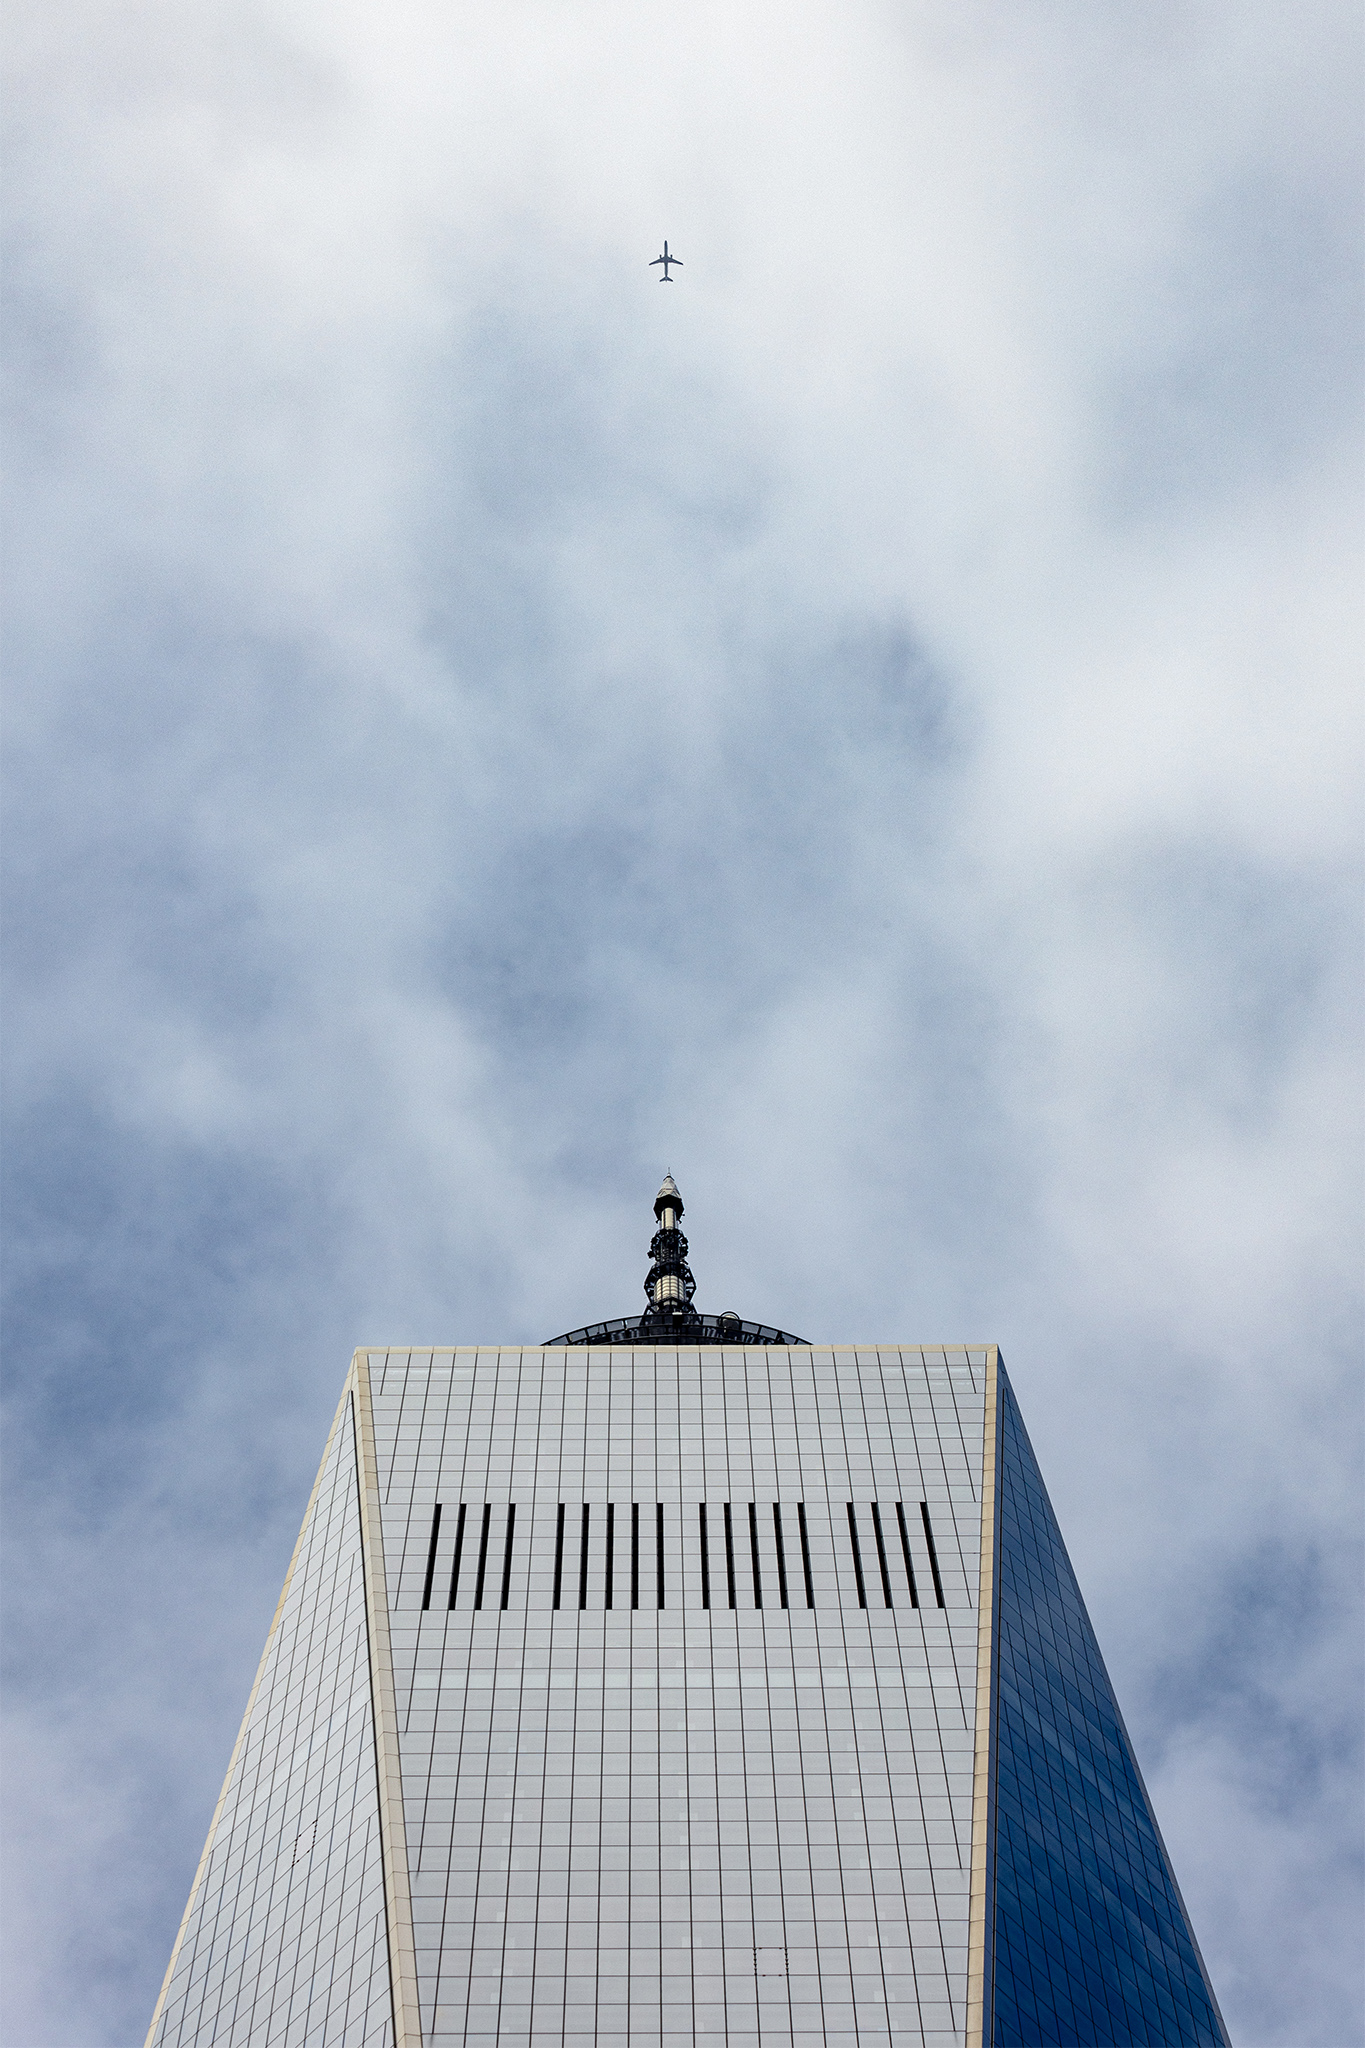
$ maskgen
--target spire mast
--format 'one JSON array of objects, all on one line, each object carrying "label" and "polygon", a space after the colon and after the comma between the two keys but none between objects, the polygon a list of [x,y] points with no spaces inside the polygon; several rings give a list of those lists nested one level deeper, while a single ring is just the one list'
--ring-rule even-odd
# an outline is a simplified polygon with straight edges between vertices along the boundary
[{"label": "spire mast", "polygon": [[700,1319],[691,1305],[696,1283],[687,1262],[688,1242],[680,1227],[684,1204],[671,1174],[666,1174],[654,1204],[657,1227],[650,1245],[651,1266],[643,1287],[651,1305],[642,1319],[642,1334],[657,1334],[690,1327]]},{"label": "spire mast", "polygon": [[656,1228],[649,1247],[651,1263],[644,1285],[648,1305],[641,1314],[587,1325],[546,1341],[548,1346],[649,1343],[671,1343],[729,1345],[801,1345],[805,1341],[787,1332],[761,1323],[746,1321],[730,1310],[719,1314],[703,1314],[694,1307],[695,1280],[687,1263],[688,1242],[680,1227],[684,1204],[674,1179],[667,1173],[654,1201]]}]

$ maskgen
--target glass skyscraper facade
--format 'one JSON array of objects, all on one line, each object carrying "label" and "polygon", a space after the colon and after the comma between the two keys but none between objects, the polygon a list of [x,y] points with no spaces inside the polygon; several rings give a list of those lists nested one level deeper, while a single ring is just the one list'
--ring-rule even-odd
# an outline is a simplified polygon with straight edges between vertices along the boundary
[{"label": "glass skyscraper facade", "polygon": [[149,2035],[150,2048],[425,2048],[425,2044],[617,2043],[967,2044],[1227,2042],[1004,1368],[993,1346],[833,1348],[693,1308],[676,1187],[660,1190],[646,1312],[532,1347],[371,1350],[356,1354]]}]

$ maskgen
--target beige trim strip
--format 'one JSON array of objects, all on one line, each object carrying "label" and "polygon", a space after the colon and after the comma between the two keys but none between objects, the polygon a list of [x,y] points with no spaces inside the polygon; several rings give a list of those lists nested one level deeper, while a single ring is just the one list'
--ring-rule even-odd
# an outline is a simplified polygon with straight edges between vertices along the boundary
[{"label": "beige trim strip", "polygon": [[990,1877],[990,1785],[993,1740],[996,1560],[998,1515],[997,1460],[999,1433],[999,1350],[993,1346],[988,1350],[983,1446],[981,1542],[970,1888],[966,2048],[986,2048],[987,1912]]},{"label": "beige trim strip", "polygon": [[[957,1355],[969,1351],[988,1351],[992,1348],[983,1342],[943,1342],[909,1343],[897,1340],[865,1340],[762,1347],[688,1343],[660,1345],[645,1340],[630,1348],[646,1350],[716,1348],[768,1349],[782,1352],[815,1350],[842,1352],[846,1351],[943,1352],[952,1354],[950,1363],[961,1363]],[[518,1354],[629,1348],[624,1346],[543,1344],[512,1344],[489,1342],[481,1344],[395,1344],[362,1346],[356,1355],[372,1359],[399,1358],[408,1355],[441,1357],[482,1352]]]},{"label": "beige trim strip", "polygon": [[204,1878],[218,1823],[231,1785],[265,1671],[274,1637],[280,1622],[300,1550],[312,1516],[322,1477],[327,1465],[336,1433],[347,1407],[350,1391],[349,1377],[330,1429],[255,1678],[177,1935],[146,2040],[146,2048],[150,2047],[161,2017],[179,1953],[197,1895]]},{"label": "beige trim strip", "polygon": [[395,2048],[423,2048],[420,2015],[390,1635],[368,1353],[359,1349],[354,1355],[347,1388],[354,1391],[360,1473],[361,1520],[370,1654],[382,1856],[384,1873],[395,2037]]}]

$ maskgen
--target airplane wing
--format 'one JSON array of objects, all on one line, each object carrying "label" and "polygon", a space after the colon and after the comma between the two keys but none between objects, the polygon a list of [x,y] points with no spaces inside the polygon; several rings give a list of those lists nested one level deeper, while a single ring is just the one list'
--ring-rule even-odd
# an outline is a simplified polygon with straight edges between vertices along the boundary
[{"label": "airplane wing", "polygon": [[[652,260],[647,267],[654,267],[666,261],[664,257],[661,256]],[[675,259],[669,258],[667,261],[670,263]]]}]

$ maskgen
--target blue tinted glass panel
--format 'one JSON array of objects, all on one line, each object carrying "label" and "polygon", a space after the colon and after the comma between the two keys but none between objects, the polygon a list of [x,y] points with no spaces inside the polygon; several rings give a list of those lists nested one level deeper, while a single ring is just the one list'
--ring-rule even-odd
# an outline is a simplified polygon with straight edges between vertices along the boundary
[{"label": "blue tinted glass panel", "polygon": [[1226,2038],[1144,1792],[1096,1642],[1016,1404],[1002,1375],[1001,1537],[992,2048],[1094,2048],[1094,2044],[1133,2044],[1133,2048],[1226,2048]]}]

